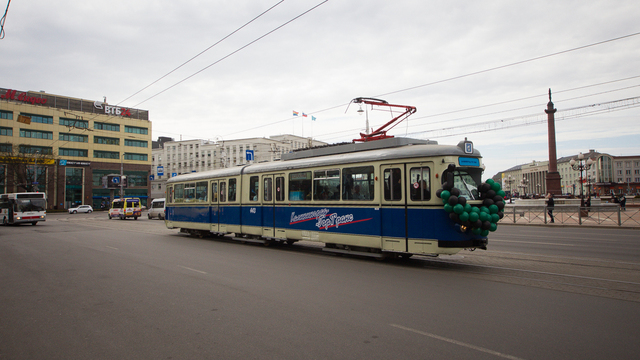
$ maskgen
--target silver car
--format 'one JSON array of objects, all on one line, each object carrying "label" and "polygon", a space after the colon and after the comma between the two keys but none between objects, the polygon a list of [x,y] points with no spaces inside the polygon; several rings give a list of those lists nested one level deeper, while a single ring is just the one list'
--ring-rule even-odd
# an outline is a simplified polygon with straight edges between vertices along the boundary
[{"label": "silver car", "polygon": [[88,205],[79,205],[68,210],[70,214],[81,213],[91,213],[93,210],[92,206]]}]

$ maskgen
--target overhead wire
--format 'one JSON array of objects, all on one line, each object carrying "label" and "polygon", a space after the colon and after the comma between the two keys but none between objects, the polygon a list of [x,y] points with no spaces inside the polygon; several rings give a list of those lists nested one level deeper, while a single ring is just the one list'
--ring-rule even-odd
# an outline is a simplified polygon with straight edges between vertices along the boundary
[{"label": "overhead wire", "polygon": [[150,87],[171,74],[198,57],[230,37],[253,22],[267,13],[285,1],[286,0],[282,0],[277,3],[261,13],[252,19],[241,26],[224,37],[202,51],[181,64],[175,68],[151,83],[141,89],[118,103],[120,104],[136,95]]},{"label": "overhead wire", "polygon": [[320,6],[329,1],[330,0],[325,0],[320,3],[316,5],[268,32],[262,35],[250,42],[226,55],[205,67],[189,76],[177,82],[165,89],[153,95],[133,106],[136,107],[145,102],[165,92],[182,83],[206,70],[214,65],[215,65],[235,54],[246,48],[259,41],[280,29],[296,20],[319,7]]},{"label": "overhead wire", "polygon": [[[413,125],[413,127],[418,127],[427,126],[440,123],[449,123],[462,120],[465,120],[515,111],[533,108],[540,107],[540,104],[521,107],[464,117],[451,119],[447,119],[420,125]],[[494,103],[481,106],[458,110],[444,113],[425,116],[421,118],[433,117],[443,115],[447,115],[459,112],[489,107],[518,101],[531,99],[543,96],[547,96],[547,94],[539,94],[541,95],[530,96],[522,98]],[[629,86],[580,96],[560,100],[556,100],[556,104],[604,94],[640,87],[640,85]],[[633,79],[640,77],[640,75],[605,82],[556,91],[555,90],[554,94],[564,93],[607,84]],[[343,133],[351,133],[359,129],[351,129],[316,135],[320,137],[340,134]],[[337,137],[332,137],[328,139],[334,139]],[[459,126],[469,126],[467,124]],[[414,135],[416,132],[412,132]]]},{"label": "overhead wire", "polygon": [[0,39],[4,39],[6,34],[4,28],[8,11],[8,10],[11,0],[8,0],[4,15],[0,19]]},{"label": "overhead wire", "polygon": [[[576,51],[616,41],[639,35],[640,35],[640,32],[633,33],[613,38],[573,48],[552,53],[531,58],[490,68],[440,80],[407,88],[372,96],[375,97],[380,97],[416,89],[442,83],[455,80],[473,76],[526,63]],[[227,135],[231,135],[273,125],[295,119],[295,117],[291,117],[255,127],[236,132]],[[309,115],[314,115],[337,108],[347,106],[349,103],[345,103],[320,110],[308,112]]]}]

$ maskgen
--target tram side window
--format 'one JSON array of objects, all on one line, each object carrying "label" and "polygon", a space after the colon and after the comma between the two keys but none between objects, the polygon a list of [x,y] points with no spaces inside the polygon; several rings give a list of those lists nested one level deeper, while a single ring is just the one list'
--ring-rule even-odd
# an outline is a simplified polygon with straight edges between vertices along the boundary
[{"label": "tram side window", "polygon": [[252,201],[258,201],[259,187],[259,177],[257,176],[251,176],[249,182],[249,193],[250,191],[249,200]]},{"label": "tram side window", "polygon": [[343,189],[342,200],[374,200],[374,186],[375,182],[374,177],[374,166],[363,166],[365,167],[344,168],[342,179]]},{"label": "tram side window", "polygon": [[384,196],[385,200],[397,201],[402,199],[402,181],[401,170],[398,168],[393,168],[389,169],[384,169]]},{"label": "tram side window", "polygon": [[184,201],[187,202],[194,202],[196,199],[196,184],[194,183],[186,183],[188,184],[184,184]]},{"label": "tram side window", "polygon": [[273,179],[271,178],[264,178],[264,198],[263,196],[264,201],[268,201],[268,202],[272,201],[273,192],[272,185]]},{"label": "tram side window", "polygon": [[226,182],[220,182],[220,201],[222,202],[226,202]]},{"label": "tram side window", "polygon": [[229,179],[229,186],[228,201],[231,202],[236,201],[236,185],[237,179]]},{"label": "tram side window", "polygon": [[213,182],[212,184],[211,182],[211,190],[212,198],[212,202],[217,203],[218,199],[217,182]]},{"label": "tram side window", "polygon": [[277,177],[276,180],[276,201],[284,201],[285,199],[285,184],[284,177]]},{"label": "tram side window", "polygon": [[168,201],[169,203],[173,203],[174,194],[173,191],[173,186],[171,186],[166,189],[168,196]]},{"label": "tram side window", "polygon": [[175,192],[174,197],[175,195],[175,202],[178,203],[184,202],[184,184],[177,184],[174,186]]},{"label": "tram side window", "polygon": [[205,181],[201,182],[197,182],[196,185],[196,190],[197,200],[200,202],[207,202],[208,200],[208,188],[207,183],[208,182]]},{"label": "tram side window", "polygon": [[313,183],[314,187],[314,194],[313,199],[321,201],[328,200],[340,200],[340,170],[336,169],[330,170],[322,170],[314,171],[314,179]]},{"label": "tram side window", "polygon": [[430,169],[427,167],[419,167],[415,168],[410,168],[410,178],[411,182],[410,196],[411,200],[416,201],[422,201],[431,199],[430,186]]},{"label": "tram side window", "polygon": [[309,171],[304,172],[289,173],[289,201],[296,201],[311,200],[311,193],[312,183],[311,174],[312,173]]}]

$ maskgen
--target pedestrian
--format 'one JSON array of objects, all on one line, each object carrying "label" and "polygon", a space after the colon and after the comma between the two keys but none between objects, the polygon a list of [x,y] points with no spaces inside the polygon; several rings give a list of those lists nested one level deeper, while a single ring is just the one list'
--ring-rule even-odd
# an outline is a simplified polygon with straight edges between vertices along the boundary
[{"label": "pedestrian", "polygon": [[624,194],[621,194],[621,195],[619,199],[620,206],[622,210],[626,210],[626,198]]},{"label": "pedestrian", "polygon": [[554,223],[554,218],[553,214],[554,206],[554,198],[552,193],[549,193],[547,196],[547,209],[548,215],[549,215],[551,220],[549,221],[552,223]]}]

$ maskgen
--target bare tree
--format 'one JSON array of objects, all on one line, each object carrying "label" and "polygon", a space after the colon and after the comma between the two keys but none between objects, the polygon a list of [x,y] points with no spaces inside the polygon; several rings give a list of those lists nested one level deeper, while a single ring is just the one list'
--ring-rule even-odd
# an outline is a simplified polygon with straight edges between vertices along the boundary
[{"label": "bare tree", "polygon": [[18,192],[27,191],[27,192],[36,191],[46,191],[49,184],[54,182],[54,177],[52,171],[47,177],[47,169],[54,169],[50,166],[56,163],[53,153],[45,151],[21,152],[19,146],[6,146],[10,144],[2,144],[0,154],[0,165],[6,165],[6,172],[7,186],[16,186]]}]

